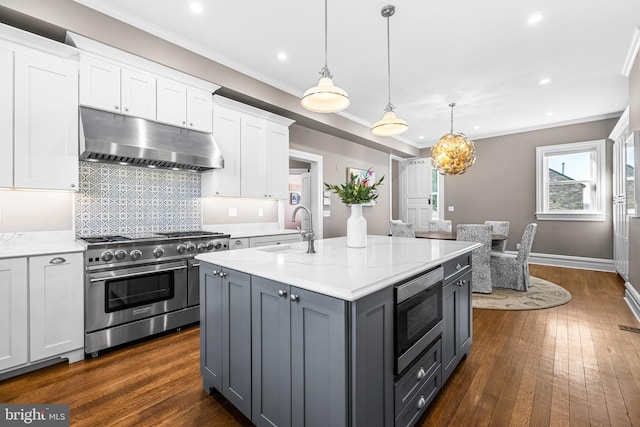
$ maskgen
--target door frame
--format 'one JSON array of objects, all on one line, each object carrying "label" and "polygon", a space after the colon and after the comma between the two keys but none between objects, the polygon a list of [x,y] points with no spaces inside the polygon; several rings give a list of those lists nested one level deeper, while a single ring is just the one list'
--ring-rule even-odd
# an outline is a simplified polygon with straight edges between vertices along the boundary
[{"label": "door frame", "polygon": [[323,239],[323,195],[324,189],[323,182],[323,156],[294,149],[289,149],[289,159],[297,160],[306,162],[310,164],[311,180],[311,205],[310,209],[312,213],[315,237],[317,239]]}]

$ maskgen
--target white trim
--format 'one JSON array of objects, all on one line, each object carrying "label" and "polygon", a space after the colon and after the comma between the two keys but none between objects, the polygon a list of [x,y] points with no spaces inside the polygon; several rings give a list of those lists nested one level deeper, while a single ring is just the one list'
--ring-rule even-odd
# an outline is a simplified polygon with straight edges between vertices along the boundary
[{"label": "white trim", "polygon": [[214,105],[219,105],[254,116],[265,119],[287,126],[287,127],[294,123],[295,121],[258,108],[218,95],[213,96]]},{"label": "white trim", "polygon": [[605,221],[608,216],[604,213],[581,213],[571,212],[567,213],[557,212],[552,213],[536,212],[536,216],[537,220],[572,221]]},{"label": "white trim", "polygon": [[629,107],[627,106],[622,115],[615,125],[608,138],[615,142],[624,132],[628,130],[629,126]]},{"label": "white trim", "polygon": [[[563,255],[538,253],[531,253],[529,257],[529,263],[536,264],[571,268],[592,270],[610,272],[616,272],[615,266],[613,260],[605,259],[583,257]],[[515,255],[518,253],[514,251],[507,251],[507,252]]]},{"label": "white trim", "polygon": [[637,27],[634,33],[630,47],[622,69],[621,74],[626,77],[629,77],[632,68],[636,60],[638,53],[640,50],[640,27]]},{"label": "white trim", "polygon": [[625,282],[625,287],[626,289],[624,299],[631,311],[639,322],[640,320],[640,294],[629,282]]},{"label": "white trim", "polygon": [[311,163],[312,184],[315,183],[316,189],[316,209],[312,211],[312,215],[315,219],[314,225],[315,239],[323,239],[323,226],[324,220],[323,213],[324,207],[323,202],[324,192],[323,169],[323,156],[293,149],[289,149],[289,158],[305,161]]}]

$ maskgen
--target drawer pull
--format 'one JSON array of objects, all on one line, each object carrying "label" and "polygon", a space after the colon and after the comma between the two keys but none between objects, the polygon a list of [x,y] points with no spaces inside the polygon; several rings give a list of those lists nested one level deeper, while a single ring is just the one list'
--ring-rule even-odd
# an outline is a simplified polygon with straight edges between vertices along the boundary
[{"label": "drawer pull", "polygon": [[422,409],[426,404],[426,399],[423,397],[425,396],[421,396],[417,403],[417,407],[418,409]]},{"label": "drawer pull", "polygon": [[59,264],[67,262],[65,261],[67,260],[61,257],[54,257],[50,262],[50,264]]},{"label": "drawer pull", "polygon": [[416,376],[417,380],[419,380],[423,379],[426,375],[426,373],[422,367],[421,367],[417,373]]}]

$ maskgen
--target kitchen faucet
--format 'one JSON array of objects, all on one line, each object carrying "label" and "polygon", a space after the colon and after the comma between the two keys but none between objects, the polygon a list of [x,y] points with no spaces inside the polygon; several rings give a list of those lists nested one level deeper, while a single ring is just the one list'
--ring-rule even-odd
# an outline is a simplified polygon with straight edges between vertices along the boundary
[{"label": "kitchen faucet", "polygon": [[312,225],[312,216],[310,210],[304,206],[300,205],[294,209],[292,216],[291,222],[295,222],[297,210],[303,209],[307,214],[309,218],[309,230],[305,231],[298,228],[302,236],[304,241],[308,241],[308,246],[307,253],[311,254],[315,253],[314,244],[314,236],[315,236]]}]

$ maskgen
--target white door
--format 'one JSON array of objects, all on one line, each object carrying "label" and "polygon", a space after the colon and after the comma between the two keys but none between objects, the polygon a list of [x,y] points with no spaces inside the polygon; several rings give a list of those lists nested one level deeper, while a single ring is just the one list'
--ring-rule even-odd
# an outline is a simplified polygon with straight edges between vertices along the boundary
[{"label": "white door", "polygon": [[14,174],[14,184],[16,188],[73,190],[77,190],[78,178],[78,82],[77,63],[48,55],[35,57],[15,53],[15,110],[14,147],[15,151]]},{"label": "white door", "polygon": [[34,361],[79,349],[84,346],[83,276],[82,271],[83,257],[82,253],[65,253],[65,254],[29,257],[30,341],[30,360]]},{"label": "white door", "polygon": [[13,185],[13,161],[14,157],[13,150],[13,130],[14,122],[13,111],[14,107],[13,98],[13,54],[11,51],[0,49],[0,187],[5,188],[11,188]]},{"label": "white door", "polygon": [[[301,199],[300,204],[310,210],[310,212],[314,212],[313,206],[313,200],[315,200],[312,195],[312,179],[310,171],[305,173],[301,174]],[[303,230],[309,230],[310,227],[308,214],[303,214],[301,225]],[[316,221],[320,221],[319,217]]]},{"label": "white door", "polygon": [[28,298],[27,265],[26,258],[16,258],[12,259],[0,259],[0,371],[24,364],[28,362]]},{"label": "white door", "polygon": [[404,183],[403,187],[404,191],[404,213],[401,218],[405,222],[413,224],[415,230],[428,229],[428,222],[432,217],[432,207],[431,203],[432,195],[432,173],[430,159],[423,159],[414,159],[405,161],[403,169]]}]

